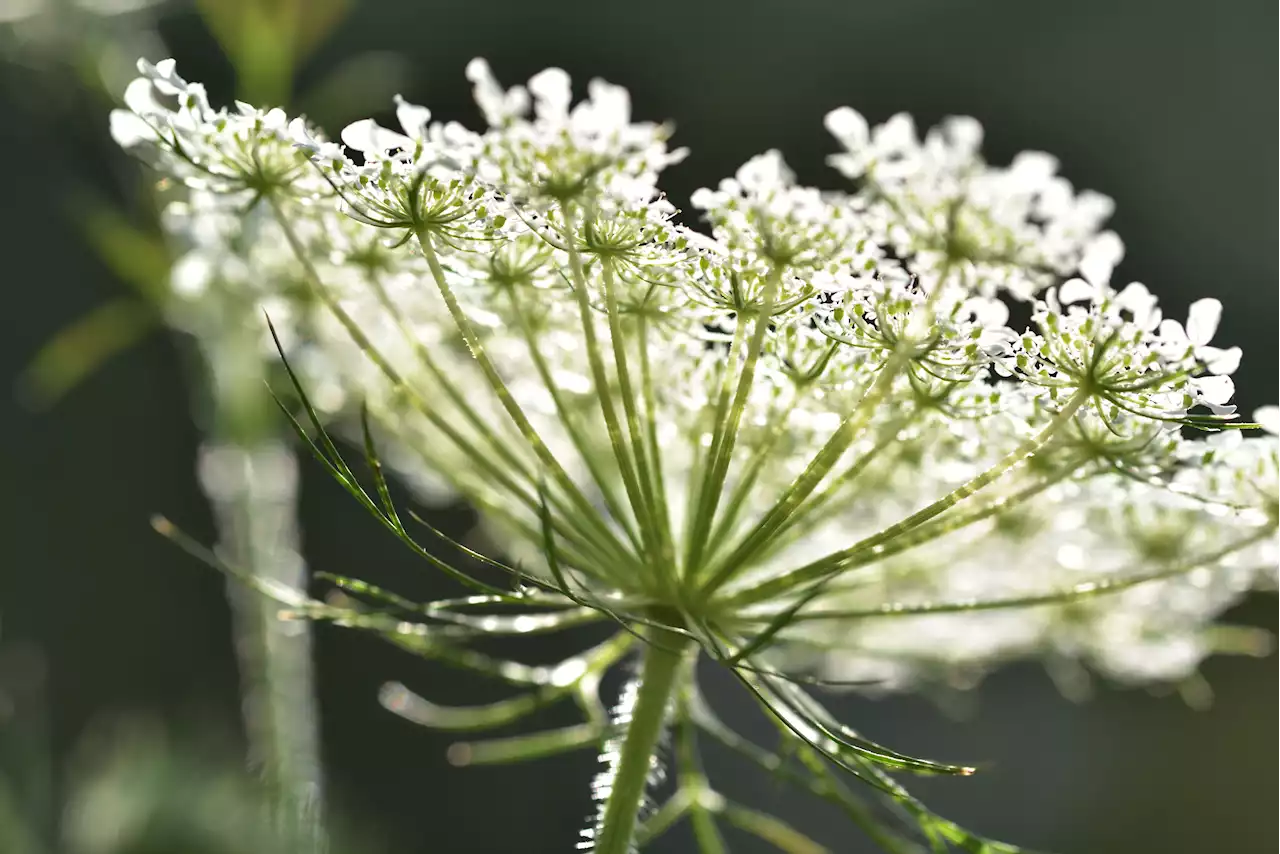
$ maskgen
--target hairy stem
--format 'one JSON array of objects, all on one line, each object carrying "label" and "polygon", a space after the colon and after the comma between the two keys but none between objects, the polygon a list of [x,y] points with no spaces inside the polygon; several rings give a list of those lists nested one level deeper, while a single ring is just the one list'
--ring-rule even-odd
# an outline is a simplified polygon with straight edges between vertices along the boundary
[{"label": "hairy stem", "polygon": [[682,635],[656,627],[647,632],[649,643],[624,734],[605,749],[616,748],[616,757],[606,754],[605,761],[613,763],[612,772],[601,781],[609,789],[595,831],[595,854],[631,854],[634,850],[634,837],[639,811],[644,800],[656,750],[666,722],[682,661],[691,641]]}]

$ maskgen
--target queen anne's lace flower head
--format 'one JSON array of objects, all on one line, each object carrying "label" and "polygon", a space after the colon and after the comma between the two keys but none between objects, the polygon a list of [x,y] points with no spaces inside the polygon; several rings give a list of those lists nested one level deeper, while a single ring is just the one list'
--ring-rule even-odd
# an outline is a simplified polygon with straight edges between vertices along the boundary
[{"label": "queen anne's lace flower head", "polygon": [[1204,407],[1215,417],[1231,415],[1235,407],[1228,404],[1235,390],[1229,375],[1240,362],[1239,347],[1226,350],[1209,346],[1221,309],[1219,301],[1207,298],[1192,305],[1188,323],[1193,339],[1177,321],[1163,320],[1154,296],[1140,283],[1134,283],[1117,292],[1105,285],[1095,285],[1081,279],[1071,279],[1036,301],[1033,320],[1038,330],[1024,333],[1004,361],[1005,371],[1045,390],[1053,400],[1071,392],[1088,396],[1091,412],[1118,431],[1118,424],[1154,420],[1176,421],[1185,418],[1194,407]]},{"label": "queen anne's lace flower head", "polygon": [[[801,186],[776,151],[749,160],[734,176],[692,196],[709,234],[678,223],[656,181],[685,151],[667,147],[668,126],[633,120],[626,90],[595,80],[576,104],[567,74],[552,68],[506,90],[479,59],[466,69],[487,128],[471,130],[396,98],[397,130],[359,120],[332,142],[301,120],[246,106],[218,111],[167,62],[147,66],[112,121],[115,136],[185,190],[167,220],[189,251],[173,284],[180,294],[215,293],[290,320],[282,342],[312,405],[339,418],[363,402],[370,450],[433,496],[446,489],[475,505],[508,562],[456,549],[514,577],[516,592],[476,581],[416,542],[381,480],[367,493],[333,446],[319,441],[316,452],[363,505],[427,560],[477,589],[476,597],[429,604],[406,623],[401,600],[351,581],[343,586],[367,599],[361,610],[309,602],[306,613],[376,630],[403,644],[556,697],[572,692],[588,711],[587,735],[555,733],[546,744],[569,746],[597,738],[599,675],[641,640],[661,651],[698,649],[729,666],[780,722],[811,770],[828,757],[904,807],[925,840],[976,847],[977,838],[924,809],[886,771],[969,772],[882,749],[833,720],[798,683],[835,678],[878,692],[941,682],[965,688],[1003,661],[1038,656],[1069,687],[1085,667],[1122,681],[1186,680],[1223,641],[1212,620],[1251,588],[1274,585],[1277,516],[1275,411],[1256,416],[1273,433],[1246,437],[1234,428],[1231,378],[1241,352],[1213,343],[1221,307],[1215,299],[1193,303],[1185,323],[1167,318],[1145,285],[1111,286],[1124,246],[1104,226],[1111,200],[1072,188],[1047,154],[1021,154],[1006,168],[984,163],[978,122],[951,118],[919,139],[909,116],[873,128],[847,107],[826,117],[844,150],[831,161],[855,185],[838,193]],[[622,624],[615,640],[551,669],[492,659],[464,645],[479,635],[549,631],[595,621]],[[673,724],[737,739],[710,714],[684,651],[673,674]],[[597,787],[605,806],[587,842],[615,852],[614,783],[631,772],[614,744]],[[507,712],[442,709],[397,688],[388,704],[425,722],[510,719]],[[533,741],[469,742],[453,756],[485,762],[539,752]],[[1014,328],[1007,299],[1030,302],[1030,327]],[[642,695],[623,704],[618,716],[644,715]],[[682,758],[680,784],[706,786]]]},{"label": "queen anne's lace flower head", "polygon": [[989,292],[998,289],[1020,300],[1029,298],[1059,277],[1078,272],[1101,256],[1118,263],[1119,242],[1113,233],[1100,231],[1114,206],[1109,198],[1087,190],[1076,195],[1070,183],[1057,174],[1057,159],[1041,152],[1023,152],[1007,167],[991,167],[981,159],[982,127],[971,117],[950,117],[919,140],[911,117],[901,113],[874,129],[853,109],[844,106],[827,114],[826,126],[846,150],[830,159],[833,166],[860,185],[857,197],[868,221],[876,224],[883,239],[900,255],[913,258],[918,273],[948,269],[972,287]]},{"label": "queen anne's lace flower head", "polygon": [[476,100],[489,124],[474,168],[481,179],[502,187],[504,193],[536,208],[551,202],[584,199],[644,205],[655,198],[658,173],[685,158],[686,149],[669,150],[665,143],[671,132],[667,126],[632,121],[628,91],[599,79],[589,82],[587,99],[573,106],[570,78],[562,69],[548,68],[531,78],[526,87],[518,86],[504,92],[483,60],[477,59],[468,65],[467,76],[473,82]]},{"label": "queen anne's lace flower head", "polygon": [[249,202],[271,192],[309,191],[315,182],[305,158],[295,150],[289,137],[287,116],[280,108],[261,110],[238,101],[234,110],[212,110],[202,84],[189,83],[177,74],[173,59],[152,65],[144,60],[138,63],[143,76],[134,80],[123,95],[127,109],[112,111],[111,132],[119,144],[151,159],[164,173],[190,187]]}]

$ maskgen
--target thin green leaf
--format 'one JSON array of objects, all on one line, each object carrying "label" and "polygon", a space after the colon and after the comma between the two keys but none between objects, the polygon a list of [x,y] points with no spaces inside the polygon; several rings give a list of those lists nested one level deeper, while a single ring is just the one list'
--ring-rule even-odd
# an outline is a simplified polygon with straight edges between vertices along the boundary
[{"label": "thin green leaf", "polygon": [[664,833],[688,813],[694,800],[694,793],[686,787],[681,787],[657,809],[638,825],[635,833],[634,840],[637,847],[643,847]]},{"label": "thin green leaf", "polygon": [[526,575],[523,570],[475,551],[431,525],[427,520],[411,508],[407,513],[411,519],[424,527],[437,538],[444,542],[467,557],[483,564],[510,574],[521,576]]},{"label": "thin green leaf", "polygon": [[363,402],[360,407],[360,422],[367,464],[375,483],[375,488],[383,509],[387,516],[400,530],[404,529],[392,500],[379,456],[377,452],[369,423],[367,406]]},{"label": "thin green leaf", "polygon": [[829,854],[829,849],[818,843],[775,816],[727,801],[722,807],[721,812],[733,825],[769,843],[785,854]]},{"label": "thin green leaf", "polygon": [[689,714],[691,721],[717,741],[788,784],[810,793],[840,808],[859,829],[889,854],[922,854],[919,846],[887,827],[881,818],[834,777],[825,761],[807,746],[800,743],[779,723],[785,737],[796,744],[794,752],[811,775],[807,777],[800,772],[787,767],[779,757],[741,736],[719,720],[703,697],[695,691],[689,701]]},{"label": "thin green leaf", "polygon": [[359,596],[364,596],[390,606],[414,613],[420,613],[426,611],[426,606],[408,599],[371,583],[361,580],[326,572],[318,572],[313,576],[317,579],[328,581],[345,592]]},{"label": "thin green leaf", "polygon": [[468,706],[449,706],[433,703],[410,691],[402,683],[392,682],[383,686],[379,693],[379,702],[388,710],[409,721],[431,728],[458,731],[489,729],[514,722],[568,695],[573,690],[573,684],[547,686],[535,691],[487,704]]},{"label": "thin green leaf", "polygon": [[455,766],[498,764],[527,761],[587,747],[598,747],[606,735],[606,728],[597,724],[585,723],[548,731],[503,738],[454,743],[448,750],[448,760]]},{"label": "thin green leaf", "polygon": [[796,685],[774,685],[770,677],[762,677],[778,697],[783,698],[801,713],[824,735],[846,748],[858,752],[871,761],[892,769],[908,771],[919,774],[958,776],[970,776],[977,770],[970,766],[942,763],[910,756],[878,744],[863,737],[839,721],[815,700]]},{"label": "thin green leaf", "polygon": [[313,601],[304,592],[247,571],[230,563],[185,533],[164,516],[156,515],[151,518],[151,526],[159,534],[172,542],[185,552],[216,571],[237,581],[271,599],[289,607],[304,607]]},{"label": "thin green leaf", "polygon": [[130,287],[147,302],[159,304],[167,293],[172,260],[171,253],[160,233],[146,230],[133,225],[113,206],[92,198],[76,199],[71,215],[79,224],[84,237],[100,259],[115,276]]},{"label": "thin green leaf", "polygon": [[134,297],[119,297],[93,309],[59,331],[40,348],[19,377],[18,393],[31,408],[44,409],[53,405],[113,357],[135,345],[159,325],[159,314],[153,306]]},{"label": "thin green leaf", "polygon": [[[312,426],[318,441],[302,426],[285,405],[272,391],[273,396],[295,431],[321,463],[358,502],[415,553],[452,578],[472,589],[485,593],[502,596],[511,595],[501,589],[473,578],[464,572],[448,564],[429,552],[409,536],[392,507],[389,512],[376,503],[360,485],[325,429],[301,382],[289,362],[274,326],[268,317],[268,326],[289,379]],[[381,480],[380,468],[375,455],[370,462],[376,473],[375,480]],[[381,481],[379,494],[389,502],[389,496],[384,496],[385,482]],[[365,446],[371,448],[371,442]]]}]

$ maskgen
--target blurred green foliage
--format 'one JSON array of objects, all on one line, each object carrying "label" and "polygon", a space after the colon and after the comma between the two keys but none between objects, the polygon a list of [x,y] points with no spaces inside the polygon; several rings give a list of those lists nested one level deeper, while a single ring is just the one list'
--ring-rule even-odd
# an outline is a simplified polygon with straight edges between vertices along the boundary
[{"label": "blurred green foliage", "polygon": [[349,0],[196,0],[204,21],[235,69],[241,98],[253,104],[284,104],[289,101],[295,71],[325,39],[348,12]]},{"label": "blurred green foliage", "polygon": [[[0,852],[7,854],[306,854],[316,854],[314,845],[272,818],[268,793],[243,770],[226,759],[234,753],[187,739],[169,738],[162,723],[140,716],[99,723],[83,740],[65,769],[55,768],[49,732],[47,670],[43,655],[29,644],[0,644]],[[55,777],[65,777],[65,796],[58,804],[53,794]]]}]

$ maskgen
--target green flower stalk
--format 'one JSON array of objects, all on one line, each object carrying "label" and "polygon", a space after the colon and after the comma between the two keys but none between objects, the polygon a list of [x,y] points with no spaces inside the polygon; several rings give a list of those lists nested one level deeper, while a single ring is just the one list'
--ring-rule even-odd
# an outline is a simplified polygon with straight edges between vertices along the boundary
[{"label": "green flower stalk", "polygon": [[[917,758],[882,745],[835,718],[816,697],[820,690],[898,691],[942,684],[965,688],[1005,661],[1037,656],[1077,676],[1088,668],[1121,682],[1188,682],[1206,654],[1243,648],[1212,620],[1251,588],[1273,586],[1278,531],[1276,409],[1261,410],[1257,425],[1233,422],[1231,377],[1241,351],[1211,345],[1221,308],[1215,299],[1194,303],[1185,323],[1164,317],[1146,287],[1110,285],[1123,245],[1104,226],[1111,200],[1070,187],[1047,154],[1022,154],[1005,168],[983,162],[977,122],[952,118],[920,139],[905,115],[874,129],[847,107],[826,117],[843,150],[831,161],[853,184],[833,193],[799,186],[778,152],[768,152],[692,199],[710,233],[683,226],[656,184],[662,170],[684,158],[664,125],[632,122],[626,91],[598,80],[575,106],[567,76],[556,68],[504,90],[479,59],[466,69],[488,129],[477,133],[397,98],[398,131],[364,120],[344,129],[339,146],[301,120],[246,105],[217,111],[167,63],[142,66],[127,111],[112,116],[117,138],[185,192],[175,230],[220,234],[252,271],[301,404],[294,423],[328,471],[395,536],[469,591],[452,599],[417,604],[359,579],[332,578],[344,595],[327,600],[224,566],[298,616],[374,631],[407,650],[479,672],[518,688],[513,698],[470,709],[440,706],[397,684],[383,692],[387,708],[424,725],[469,733],[513,722],[545,704],[572,699],[584,713],[581,725],[495,740],[468,736],[449,752],[456,765],[514,761],[595,745],[602,763],[592,789],[598,805],[578,848],[608,854],[647,848],[675,821],[689,819],[702,852],[724,851],[720,828],[729,824],[790,852],[825,850],[796,827],[722,796],[700,768],[696,742],[710,737],[842,811],[885,851],[1011,851],[933,813],[898,781],[908,774],[971,775],[972,766]],[[429,499],[460,497],[480,510],[501,555],[483,555],[425,526],[425,546],[391,494],[384,461]],[[698,688],[699,660],[726,667],[777,725],[789,764],[731,731]],[[612,640],[554,666],[533,666],[481,652],[484,638],[557,632],[590,623],[617,626]],[[357,438],[372,472],[364,486],[326,430],[331,424]],[[633,669],[611,713],[600,696],[601,676],[617,665]],[[1030,326],[1009,328],[1010,302],[1029,303]]]}]

